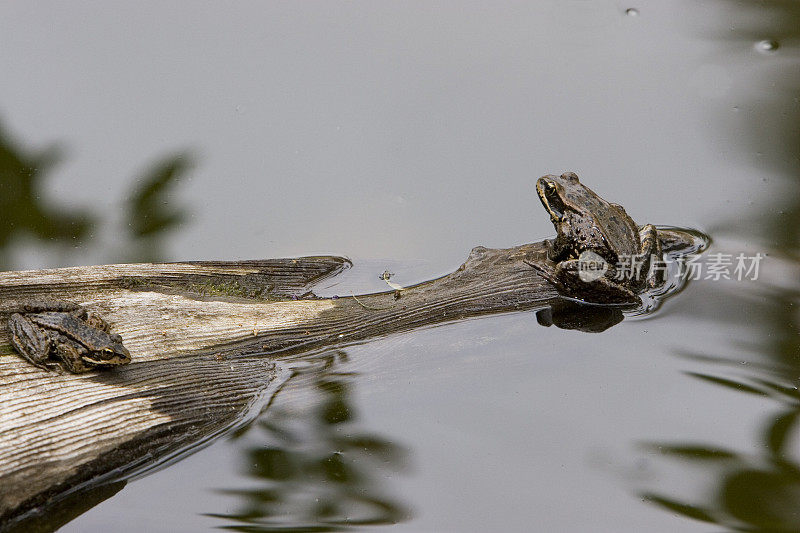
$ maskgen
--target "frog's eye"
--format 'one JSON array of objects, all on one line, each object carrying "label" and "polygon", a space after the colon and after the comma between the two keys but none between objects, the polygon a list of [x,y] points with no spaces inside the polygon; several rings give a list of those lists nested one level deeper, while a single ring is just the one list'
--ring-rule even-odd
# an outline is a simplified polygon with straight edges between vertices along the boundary
[{"label": "frog's eye", "polygon": [[558,193],[557,188],[554,182],[547,181],[544,186],[544,192],[548,199],[554,198],[558,198]]},{"label": "frog's eye", "polygon": [[559,217],[563,216],[564,208],[564,204],[560,196],[556,185],[552,182],[549,181],[544,183],[544,198],[546,202],[546,207],[551,213]]},{"label": "frog's eye", "polygon": [[568,181],[572,183],[578,183],[579,179],[577,175],[573,172],[567,172],[561,175],[561,177]]}]

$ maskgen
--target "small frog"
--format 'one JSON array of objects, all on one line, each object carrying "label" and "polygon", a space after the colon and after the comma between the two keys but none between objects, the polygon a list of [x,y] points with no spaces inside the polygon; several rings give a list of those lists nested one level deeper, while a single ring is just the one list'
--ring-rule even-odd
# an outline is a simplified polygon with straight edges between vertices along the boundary
[{"label": "small frog", "polygon": [[131,358],[119,335],[110,333],[110,327],[102,318],[71,302],[56,300],[44,300],[24,304],[19,312],[12,313],[8,321],[11,344],[24,359],[38,367],[48,369],[57,368],[59,361],[63,368],[72,373],[84,373],[94,368],[120,365],[129,363]]},{"label": "small frog", "polygon": [[[581,183],[576,173],[568,172],[560,176],[548,175],[541,177],[536,184],[537,193],[557,232],[556,240],[548,241],[548,259],[556,263],[554,274],[532,263],[527,263],[542,273],[566,296],[594,303],[623,303],[640,301],[636,293],[649,285],[654,286],[659,282],[658,273],[649,276],[652,255],[660,260],[662,253],[656,228],[649,224],[639,228],[621,205],[607,202]],[[635,268],[637,272],[625,272],[633,275],[617,276],[620,264]],[[593,269],[586,269],[587,264],[593,265]]]}]

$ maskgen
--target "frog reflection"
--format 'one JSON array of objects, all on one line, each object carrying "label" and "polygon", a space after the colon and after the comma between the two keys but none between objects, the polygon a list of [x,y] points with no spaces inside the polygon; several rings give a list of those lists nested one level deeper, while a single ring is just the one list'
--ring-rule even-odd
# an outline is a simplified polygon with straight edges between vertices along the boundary
[{"label": "frog reflection", "polygon": [[547,327],[554,325],[562,329],[575,330],[592,333],[602,332],[624,320],[623,308],[619,306],[608,306],[583,304],[572,301],[564,300],[554,302],[548,307],[535,312],[537,321],[540,325]]}]

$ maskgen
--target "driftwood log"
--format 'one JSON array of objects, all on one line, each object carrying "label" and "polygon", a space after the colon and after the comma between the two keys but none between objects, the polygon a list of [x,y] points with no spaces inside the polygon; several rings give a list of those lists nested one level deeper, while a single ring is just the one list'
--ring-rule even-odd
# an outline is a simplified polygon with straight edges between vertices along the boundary
[{"label": "driftwood log", "polygon": [[[265,404],[265,398],[287,377],[280,360],[281,355],[302,352],[484,314],[543,308],[558,300],[556,289],[525,262],[548,264],[544,242],[507,249],[474,248],[465,264],[446,276],[397,291],[336,298],[318,298],[311,286],[348,268],[351,262],[338,256],[249,261],[111,265],[17,272],[0,272],[0,530],[52,530],[119,490],[130,477],[161,465],[252,418]],[[5,324],[17,301],[37,297],[55,297],[75,301],[101,314],[122,337],[134,360],[127,366],[79,375],[59,374],[34,367],[12,353]],[[692,240],[692,235],[670,232],[661,234],[666,250],[680,248]]]}]

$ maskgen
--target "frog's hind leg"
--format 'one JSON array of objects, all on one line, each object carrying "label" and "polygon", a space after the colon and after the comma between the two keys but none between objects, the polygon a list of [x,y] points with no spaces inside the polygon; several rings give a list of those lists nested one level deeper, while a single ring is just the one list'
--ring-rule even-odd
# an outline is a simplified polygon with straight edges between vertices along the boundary
[{"label": "frog's hind leg", "polygon": [[8,324],[10,335],[9,339],[12,346],[19,354],[24,359],[35,366],[48,370],[59,368],[57,364],[47,364],[47,360],[50,354],[52,346],[50,338],[26,317],[17,313],[13,313],[9,319]]},{"label": "frog's hind leg", "polygon": [[[640,267],[638,272],[639,276],[645,276],[645,284],[652,288],[656,287],[664,283],[664,269],[661,263],[663,260],[663,253],[657,230],[652,224],[648,224],[641,227],[639,231],[641,244],[641,251],[638,263]],[[654,260],[657,264],[652,264]]]},{"label": "frog's hind leg", "polygon": [[559,294],[589,303],[610,304],[638,304],[642,301],[633,290],[609,278],[607,274],[596,277],[592,276],[593,279],[584,280],[581,276],[581,260],[568,260],[561,263],[556,267],[556,276],[562,283],[557,286]]},{"label": "frog's hind leg", "polygon": [[71,312],[83,309],[79,304],[71,301],[61,299],[45,297],[41,297],[28,300],[17,300],[2,304],[2,308],[4,312],[24,313],[53,312]]}]

